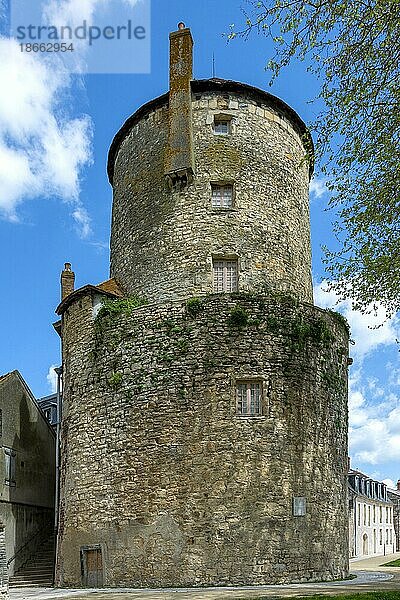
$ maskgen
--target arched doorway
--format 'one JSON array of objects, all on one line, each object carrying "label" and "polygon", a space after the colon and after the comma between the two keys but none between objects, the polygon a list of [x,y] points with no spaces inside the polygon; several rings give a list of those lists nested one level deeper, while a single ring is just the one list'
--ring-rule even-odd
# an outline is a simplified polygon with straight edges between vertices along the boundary
[{"label": "arched doorway", "polygon": [[369,554],[368,541],[368,535],[365,533],[364,532],[363,539],[363,555],[367,555]]}]

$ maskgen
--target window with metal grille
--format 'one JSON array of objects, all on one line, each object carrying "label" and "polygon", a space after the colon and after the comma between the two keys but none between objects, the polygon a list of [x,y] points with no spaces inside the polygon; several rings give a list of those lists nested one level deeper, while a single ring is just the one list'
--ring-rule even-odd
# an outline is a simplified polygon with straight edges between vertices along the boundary
[{"label": "window with metal grille", "polygon": [[250,382],[241,382],[237,383],[237,389],[236,393],[237,397],[237,413],[240,415],[244,415],[253,416],[262,414],[262,386],[261,382],[248,381]]},{"label": "window with metal grille", "polygon": [[219,293],[227,292],[228,293],[237,291],[238,287],[238,264],[237,260],[213,260],[213,282],[214,292]]},{"label": "window with metal grille", "polygon": [[231,184],[222,185],[218,184],[212,184],[212,206],[218,208],[231,208],[233,205],[233,185]]},{"label": "window with metal grille", "polygon": [[16,457],[16,453],[13,449],[4,447],[5,463],[5,484],[11,486],[16,486],[15,475]]},{"label": "window with metal grille", "polygon": [[294,497],[293,500],[293,515],[296,516],[305,516],[306,512],[306,498],[304,497]]},{"label": "window with metal grille", "polygon": [[216,134],[229,135],[231,130],[231,124],[229,119],[217,118],[215,118],[214,123],[214,131]]}]

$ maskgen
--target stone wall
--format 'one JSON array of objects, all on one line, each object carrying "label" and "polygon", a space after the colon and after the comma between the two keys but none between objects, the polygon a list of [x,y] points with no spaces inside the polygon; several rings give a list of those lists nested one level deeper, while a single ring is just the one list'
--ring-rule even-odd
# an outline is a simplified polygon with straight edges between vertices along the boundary
[{"label": "stone wall", "polygon": [[[102,552],[102,577],[106,586],[164,586],[264,584],[342,578],[348,574],[347,457],[347,380],[348,332],[338,316],[281,295],[213,295],[185,303],[143,306],[131,312],[93,318],[93,298],[89,293],[70,305],[63,317],[64,411],[62,441],[61,516],[56,578],[61,586],[81,586],[80,551],[90,547]],[[263,386],[263,415],[248,418],[236,414],[236,384],[243,380],[258,380]],[[293,498],[306,498],[306,515],[297,517],[293,514]]]},{"label": "stone wall", "polygon": [[[195,178],[193,184],[183,190],[170,191],[164,179],[165,152],[168,147],[168,100],[156,109],[151,110],[126,132],[116,157],[113,181],[114,195],[111,246],[111,275],[121,282],[129,294],[138,294],[158,303],[211,293],[213,289],[212,274],[213,257],[237,258],[239,265],[239,290],[265,293],[272,290],[290,293],[304,301],[312,302],[311,263],[308,196],[309,165],[305,158],[306,149],[294,121],[277,112],[274,99],[261,101],[250,91],[222,93],[212,89],[193,95],[192,103],[195,164]],[[211,202],[211,183],[230,183],[234,185],[234,206],[230,209],[213,208]],[[214,117],[220,115],[231,120],[231,134],[218,136],[214,131]]]}]

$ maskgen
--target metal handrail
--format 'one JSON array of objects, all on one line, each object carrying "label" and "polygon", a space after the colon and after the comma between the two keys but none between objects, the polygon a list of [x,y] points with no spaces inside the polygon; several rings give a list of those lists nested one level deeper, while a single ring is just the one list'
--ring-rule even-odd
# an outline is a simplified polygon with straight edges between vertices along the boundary
[{"label": "metal handrail", "polygon": [[30,544],[38,537],[39,537],[41,533],[43,536],[43,532],[44,531],[40,530],[34,534],[24,545],[20,547],[17,551],[7,562],[7,569],[9,566],[24,549]]}]

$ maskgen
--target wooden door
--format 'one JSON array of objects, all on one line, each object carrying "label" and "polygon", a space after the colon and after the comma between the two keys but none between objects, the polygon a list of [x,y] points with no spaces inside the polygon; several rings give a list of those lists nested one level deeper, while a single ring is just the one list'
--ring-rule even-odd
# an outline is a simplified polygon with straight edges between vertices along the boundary
[{"label": "wooden door", "polygon": [[82,548],[82,572],[83,580],[82,582],[85,587],[94,588],[98,588],[103,587],[103,564],[101,548]]}]

